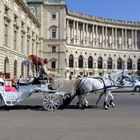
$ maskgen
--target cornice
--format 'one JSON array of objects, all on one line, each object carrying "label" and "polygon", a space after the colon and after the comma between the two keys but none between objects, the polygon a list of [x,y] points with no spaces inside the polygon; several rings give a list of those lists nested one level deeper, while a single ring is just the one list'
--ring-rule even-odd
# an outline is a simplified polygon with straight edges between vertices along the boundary
[{"label": "cornice", "polygon": [[15,1],[23,10],[23,12],[24,10],[26,14],[27,13],[31,19],[32,19],[35,24],[37,24],[38,27],[42,26],[41,25],[37,19],[31,12],[24,2],[21,0],[15,0]]},{"label": "cornice", "polygon": [[79,13],[80,12],[71,11],[67,9],[67,15],[70,16],[83,19],[86,20],[99,23],[108,24],[114,25],[125,26],[131,26],[132,27],[133,26],[140,27],[140,22],[134,22],[122,20],[117,20],[105,18],[101,17],[93,16],[85,14]]}]

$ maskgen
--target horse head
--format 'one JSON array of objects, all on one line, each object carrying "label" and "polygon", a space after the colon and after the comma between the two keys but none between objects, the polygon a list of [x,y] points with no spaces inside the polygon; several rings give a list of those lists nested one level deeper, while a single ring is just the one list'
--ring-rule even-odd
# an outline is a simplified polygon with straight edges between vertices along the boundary
[{"label": "horse head", "polygon": [[122,81],[123,77],[124,74],[122,70],[117,70],[119,71],[115,71],[110,74],[111,79],[112,79],[117,86],[122,86],[123,85]]}]

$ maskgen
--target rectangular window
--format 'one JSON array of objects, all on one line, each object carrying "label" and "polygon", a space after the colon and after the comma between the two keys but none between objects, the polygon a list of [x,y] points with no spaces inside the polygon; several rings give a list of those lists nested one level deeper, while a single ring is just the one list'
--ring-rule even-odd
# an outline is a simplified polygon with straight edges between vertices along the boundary
[{"label": "rectangular window", "polygon": [[18,31],[14,30],[14,41],[13,39],[14,43],[13,46],[14,44],[14,48],[16,51],[17,47],[17,32]]},{"label": "rectangular window", "polygon": [[51,65],[54,70],[56,67],[56,62],[54,61],[53,60]]},{"label": "rectangular window", "polygon": [[52,52],[56,52],[56,46],[52,46]]},{"label": "rectangular window", "polygon": [[5,11],[4,11],[7,16],[9,12],[9,8],[7,7],[5,7]]},{"label": "rectangular window", "polygon": [[52,38],[55,39],[56,37],[56,29],[52,29]]},{"label": "rectangular window", "polygon": [[52,19],[56,19],[56,14],[53,13],[52,15]]},{"label": "rectangular window", "polygon": [[17,17],[18,16],[14,15],[14,22],[17,23]]},{"label": "rectangular window", "polygon": [[30,43],[30,39],[28,37],[27,42],[27,55],[29,55]]},{"label": "rectangular window", "polygon": [[21,22],[21,28],[24,29],[24,22]]},{"label": "rectangular window", "polygon": [[8,46],[8,26],[9,25],[5,24],[4,33],[4,42],[5,46]]},{"label": "rectangular window", "polygon": [[24,53],[24,35],[22,35],[21,38],[21,53]]}]

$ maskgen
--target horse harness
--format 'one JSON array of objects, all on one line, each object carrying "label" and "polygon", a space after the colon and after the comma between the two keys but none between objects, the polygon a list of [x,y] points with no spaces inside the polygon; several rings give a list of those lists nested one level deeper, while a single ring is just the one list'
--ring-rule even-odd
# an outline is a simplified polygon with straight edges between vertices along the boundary
[{"label": "horse harness", "polygon": [[[106,86],[105,81],[105,79],[101,77],[97,78],[97,79],[103,83],[104,87],[100,89],[97,89],[90,92],[93,92],[99,91],[103,89],[104,89],[103,93],[106,93],[106,90],[111,87],[115,87],[115,83],[111,77],[110,78],[110,74],[108,77],[110,81],[111,85],[110,86]],[[84,81],[81,77],[81,79],[79,79],[78,86],[78,91],[83,92],[84,90],[82,87],[82,86],[86,80],[88,78],[84,78]]]}]

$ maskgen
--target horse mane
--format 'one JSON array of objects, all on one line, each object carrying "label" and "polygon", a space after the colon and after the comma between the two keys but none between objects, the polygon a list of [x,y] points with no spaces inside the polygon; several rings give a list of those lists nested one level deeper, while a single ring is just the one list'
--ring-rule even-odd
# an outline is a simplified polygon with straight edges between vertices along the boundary
[{"label": "horse mane", "polygon": [[111,73],[110,74],[111,79],[116,82],[119,76],[121,76],[123,72],[122,70],[116,70],[118,71],[114,71]]}]

